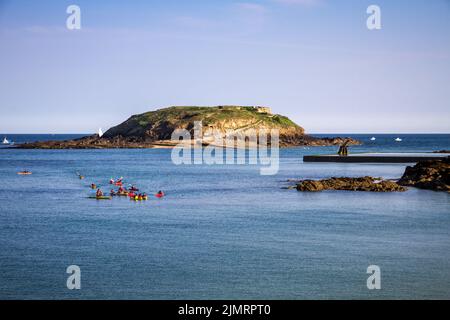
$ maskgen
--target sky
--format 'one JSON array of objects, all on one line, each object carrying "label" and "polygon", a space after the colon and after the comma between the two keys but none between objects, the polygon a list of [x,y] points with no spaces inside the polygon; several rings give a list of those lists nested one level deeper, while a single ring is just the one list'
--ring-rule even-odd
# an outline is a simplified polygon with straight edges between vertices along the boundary
[{"label": "sky", "polygon": [[[109,1],[78,0],[64,1],[0,0],[0,133],[94,133],[100,127],[105,130],[126,120],[129,116],[173,105],[258,105],[271,107],[274,113],[286,115],[310,133],[450,133],[450,0],[240,0],[151,0]],[[81,11],[81,30],[69,30],[66,26],[67,6],[77,4]],[[368,5],[377,4],[381,10],[381,30],[369,30],[366,25]]]}]

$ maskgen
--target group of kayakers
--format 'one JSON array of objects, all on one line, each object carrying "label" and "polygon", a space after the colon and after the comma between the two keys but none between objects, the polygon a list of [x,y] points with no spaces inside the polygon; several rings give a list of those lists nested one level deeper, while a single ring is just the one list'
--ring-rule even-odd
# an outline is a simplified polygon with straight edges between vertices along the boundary
[{"label": "group of kayakers", "polygon": [[[112,189],[111,188],[109,196],[111,197],[118,196],[126,196],[130,198],[130,200],[134,200],[139,201],[144,200],[148,200],[148,195],[144,192],[139,192],[139,189],[135,185],[131,185],[127,190],[123,185],[123,177],[120,178],[116,180],[112,178],[110,179],[109,184],[120,187],[116,190]],[[91,189],[96,190],[96,198],[100,198],[104,197],[104,194],[100,188],[98,188],[96,184],[92,183],[91,185]],[[164,197],[164,192],[160,190],[155,195],[155,197],[160,198]]]}]

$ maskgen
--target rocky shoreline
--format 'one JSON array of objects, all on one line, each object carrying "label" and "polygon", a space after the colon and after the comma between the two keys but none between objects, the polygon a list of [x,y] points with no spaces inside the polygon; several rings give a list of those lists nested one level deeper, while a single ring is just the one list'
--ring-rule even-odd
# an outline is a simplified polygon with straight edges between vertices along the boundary
[{"label": "rocky shoreline", "polygon": [[[101,138],[97,135],[93,135],[77,139],[61,141],[50,141],[26,143],[15,146],[15,148],[26,149],[109,149],[126,148],[135,149],[158,148],[170,148],[175,147],[178,143],[177,141],[167,140],[154,140],[135,137],[129,137],[117,136],[110,138]],[[309,146],[325,146],[340,145],[346,141],[353,145],[361,144],[360,142],[354,139],[350,138],[334,137],[336,138],[319,138],[306,135],[299,135],[287,136],[280,136],[280,147]],[[204,145],[208,145],[208,143],[204,143]]]},{"label": "rocky shoreline", "polygon": [[372,192],[401,192],[406,191],[408,186],[423,189],[438,191],[442,191],[450,193],[450,157],[445,158],[418,162],[415,166],[408,166],[403,175],[398,181],[385,180],[381,178],[374,178],[369,176],[352,178],[348,177],[333,177],[328,179],[316,180],[302,180],[296,181],[295,189],[303,192],[315,192],[327,190],[367,191]]},{"label": "rocky shoreline", "polygon": [[403,175],[398,182],[400,184],[404,186],[409,186],[424,189],[450,192],[450,156],[441,160],[432,160],[419,162],[414,166],[408,166]]}]

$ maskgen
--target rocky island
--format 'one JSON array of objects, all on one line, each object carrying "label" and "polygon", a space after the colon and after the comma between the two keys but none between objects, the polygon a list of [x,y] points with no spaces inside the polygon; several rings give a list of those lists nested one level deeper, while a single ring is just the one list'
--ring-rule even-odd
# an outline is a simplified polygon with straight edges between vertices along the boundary
[{"label": "rocky island", "polygon": [[230,131],[244,135],[252,130],[256,131],[278,129],[281,147],[298,146],[317,146],[340,145],[346,141],[350,144],[360,144],[359,141],[349,138],[334,137],[330,138],[319,138],[305,134],[305,130],[287,117],[277,114],[272,114],[271,109],[266,107],[250,106],[224,106],[208,107],[190,106],[178,107],[174,106],[132,116],[124,122],[107,130],[103,136],[93,135],[74,140],[38,142],[21,144],[17,148],[34,149],[90,149],[113,148],[161,148],[174,146],[179,142],[171,140],[172,133],[177,129],[186,129],[192,133],[195,121],[202,121],[203,133],[209,129],[223,134]]}]

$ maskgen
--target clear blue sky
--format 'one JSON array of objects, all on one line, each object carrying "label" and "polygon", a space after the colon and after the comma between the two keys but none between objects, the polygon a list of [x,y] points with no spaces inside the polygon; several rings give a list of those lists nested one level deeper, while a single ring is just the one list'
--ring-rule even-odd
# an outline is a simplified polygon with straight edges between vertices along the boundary
[{"label": "clear blue sky", "polygon": [[[49,1],[0,0],[0,132],[15,133],[88,133],[120,123],[131,115],[171,105],[211,105],[230,104],[271,106],[274,112],[287,115],[311,133],[380,132],[450,132],[450,0],[345,1],[325,0],[235,0],[95,1],[91,0]],[[366,9],[371,4],[380,5],[382,13],[382,30],[370,31],[366,28]],[[66,30],[67,8],[72,3],[81,7],[82,30],[77,31]]]}]

